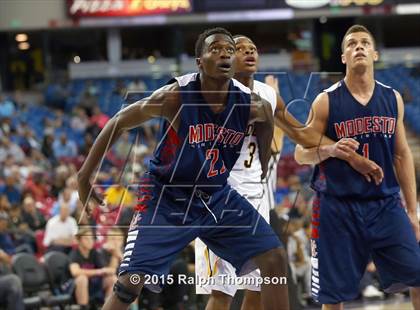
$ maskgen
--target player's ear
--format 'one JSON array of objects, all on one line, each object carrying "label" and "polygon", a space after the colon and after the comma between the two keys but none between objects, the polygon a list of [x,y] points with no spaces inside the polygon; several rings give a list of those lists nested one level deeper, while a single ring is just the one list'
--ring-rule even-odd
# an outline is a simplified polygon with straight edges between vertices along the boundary
[{"label": "player's ear", "polygon": [[378,61],[379,57],[379,52],[375,50],[374,53],[374,54],[373,58],[375,62]]},{"label": "player's ear", "polygon": [[345,56],[343,52],[341,55],[341,60],[343,64],[346,64]]},{"label": "player's ear", "polygon": [[201,69],[202,65],[201,58],[196,58],[195,61],[196,59],[196,64],[199,69]]}]

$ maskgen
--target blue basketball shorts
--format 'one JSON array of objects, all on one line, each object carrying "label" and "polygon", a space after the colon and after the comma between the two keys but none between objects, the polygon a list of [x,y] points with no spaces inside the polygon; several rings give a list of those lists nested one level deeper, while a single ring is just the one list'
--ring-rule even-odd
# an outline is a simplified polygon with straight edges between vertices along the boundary
[{"label": "blue basketball shorts", "polygon": [[257,268],[251,258],[282,245],[277,236],[270,226],[252,205],[228,185],[225,185],[210,195],[200,190],[200,186],[171,186],[159,184],[150,177],[142,182],[138,199],[137,210],[133,217],[128,234],[123,260],[120,266],[119,275],[126,273],[134,274],[143,274],[147,276],[153,276],[160,282],[144,283],[147,288],[157,293],[161,290],[165,277],[168,273],[171,265],[178,253],[198,237],[217,255],[231,263],[236,269],[238,276],[246,274]]},{"label": "blue basketball shorts", "polygon": [[420,248],[405,210],[402,205],[399,195],[393,195],[385,198],[372,200],[345,199],[322,193],[318,193],[313,205],[312,222],[311,258],[312,270],[312,297],[321,304],[334,304],[355,299],[359,293],[359,284],[368,263],[372,259],[378,271],[382,287],[386,292],[396,292],[411,286],[416,287],[420,286]]}]

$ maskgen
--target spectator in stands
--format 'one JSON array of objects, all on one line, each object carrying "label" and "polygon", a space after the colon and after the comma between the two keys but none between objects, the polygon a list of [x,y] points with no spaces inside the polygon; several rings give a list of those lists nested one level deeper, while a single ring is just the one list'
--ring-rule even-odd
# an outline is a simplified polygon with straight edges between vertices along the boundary
[{"label": "spectator in stands", "polygon": [[127,86],[127,91],[132,92],[143,92],[147,90],[147,86],[146,85],[141,79],[138,78],[129,83],[128,88]]},{"label": "spectator in stands", "polygon": [[120,229],[116,228],[112,228],[107,231],[106,241],[103,246],[103,252],[102,250],[105,265],[115,269],[117,271],[119,265],[123,258],[124,241],[125,237],[123,233]]},{"label": "spectator in stands", "polygon": [[76,156],[78,155],[77,151],[77,147],[74,141],[68,139],[66,134],[62,133],[59,138],[54,141],[52,146],[53,150],[54,157],[57,159],[65,158],[64,159],[77,157]]},{"label": "spectator in stands", "polygon": [[42,150],[43,155],[51,161],[55,161],[55,159],[53,149],[54,138],[53,134],[47,132],[44,136],[42,143],[41,152]]},{"label": "spectator in stands", "polygon": [[98,106],[98,100],[96,96],[87,91],[85,91],[80,101],[79,107],[83,109],[88,117],[90,117],[92,116],[92,112],[94,108],[94,107]]},{"label": "spectator in stands", "polygon": [[15,275],[11,273],[11,266],[12,256],[14,252],[13,244],[10,244],[12,240],[6,240],[3,232],[7,226],[7,222],[8,218],[6,214],[0,211],[0,305],[7,310],[24,310],[23,297],[23,290],[21,280]]},{"label": "spectator in stands", "polygon": [[106,202],[109,205],[113,206],[128,207],[132,206],[135,201],[135,198],[133,194],[120,184],[115,184],[114,186],[110,186],[105,192],[105,196]]},{"label": "spectator in stands", "polygon": [[35,200],[35,201],[44,202],[45,200],[49,195],[49,186],[44,178],[45,176],[44,172],[40,170],[36,170],[32,172],[25,185],[25,192],[30,193]]},{"label": "spectator in stands", "polygon": [[15,112],[16,110],[14,103],[10,100],[9,100],[2,95],[0,95],[0,119],[5,118],[11,118]]},{"label": "spectator in stands", "polygon": [[10,232],[12,236],[17,252],[35,253],[37,248],[36,243],[35,234],[23,220],[22,217],[22,210],[20,206],[15,205],[10,209],[9,214],[9,219],[10,217],[9,224]]},{"label": "spectator in stands", "polygon": [[23,204],[22,219],[28,226],[32,231],[36,231],[37,230],[42,229],[45,227],[46,223],[44,216],[42,215],[36,207],[35,200],[30,196],[28,196],[24,199]]},{"label": "spectator in stands", "polygon": [[112,92],[115,95],[121,96],[125,96],[126,92],[126,88],[124,84],[123,80],[117,80],[117,81],[114,88]]},{"label": "spectator in stands", "polygon": [[11,206],[9,201],[6,195],[2,194],[0,194],[0,213],[1,211],[8,212],[10,210]]},{"label": "spectator in stands", "polygon": [[4,252],[10,256],[14,255],[16,252],[16,248],[14,244],[11,236],[8,231],[8,223],[10,219],[9,214],[4,211],[0,211],[0,249]]},{"label": "spectator in stands", "polygon": [[22,194],[21,191],[17,185],[18,181],[14,175],[10,175],[6,177],[5,184],[4,186],[0,186],[0,195],[6,195],[7,198],[9,202],[13,205],[19,204],[20,203],[22,198]]},{"label": "spectator in stands", "polygon": [[[52,164],[42,153],[40,150],[36,149],[32,149],[29,159],[29,162],[40,169],[44,171],[50,171]],[[28,177],[30,171],[29,170],[25,170],[26,174],[26,177]]]},{"label": "spectator in stands", "polygon": [[309,217],[310,217],[311,213],[311,208],[305,198],[302,190],[298,190],[297,192],[293,192],[290,194],[291,198],[289,198],[293,205],[292,204],[292,208],[290,211],[289,216],[293,218],[301,218],[304,220]]},{"label": "spectator in stands", "polygon": [[108,122],[109,118],[110,117],[103,113],[102,113],[99,107],[97,106],[95,106],[92,111],[92,115],[90,119],[91,125],[100,129],[101,130],[102,130],[107,122]]},{"label": "spectator in stands", "polygon": [[10,135],[15,133],[16,131],[16,129],[13,123],[12,122],[11,118],[2,118],[0,124],[0,134],[4,135],[5,136],[10,136]]},{"label": "spectator in stands", "polygon": [[60,194],[59,197],[58,201],[55,202],[51,211],[51,215],[54,216],[60,213],[60,206],[64,204],[68,206],[70,211],[70,214],[73,214],[76,208],[78,199],[78,196],[75,197],[75,200],[72,196],[72,189],[66,187]]},{"label": "spectator in stands", "polygon": [[85,89],[86,93],[87,93],[92,96],[97,96],[99,91],[97,86],[95,85],[93,80],[88,80],[86,83]]},{"label": "spectator in stands", "polygon": [[132,145],[135,142],[130,142],[130,139],[129,132],[124,132],[115,144],[113,148],[113,153],[114,153],[117,160],[124,161],[126,160],[128,156],[131,149]]},{"label": "spectator in stands", "polygon": [[298,218],[292,218],[289,223],[287,234],[288,234],[287,251],[289,258],[290,265],[292,270],[292,275],[297,283],[301,283],[302,288],[303,296],[308,297],[310,296],[311,288],[311,269],[310,256],[307,250],[309,246],[309,240],[307,236],[303,227],[302,219]]},{"label": "spectator in stands", "polygon": [[20,163],[24,160],[25,156],[25,154],[21,148],[16,144],[10,141],[7,137],[3,137],[0,141],[0,162],[3,162],[9,155],[14,157],[15,162]]},{"label": "spectator in stands", "polygon": [[29,128],[24,128],[22,135],[21,140],[19,144],[21,148],[24,152],[26,155],[30,155],[32,150],[35,149],[40,149],[40,145],[38,141],[36,139],[33,131]]},{"label": "spectator in stands", "polygon": [[91,133],[87,132],[86,132],[84,136],[84,142],[81,147],[79,153],[80,154],[85,157],[87,156],[94,142],[94,139]]},{"label": "spectator in stands", "polygon": [[44,240],[43,242],[44,246],[48,248],[48,251],[52,251],[55,250],[67,253],[71,251],[75,238],[78,229],[77,224],[75,219],[69,215],[70,211],[68,205],[62,204],[60,207],[60,214],[53,217],[47,222],[45,232]]},{"label": "spectator in stands", "polygon": [[113,284],[116,280],[116,268],[112,268],[104,265],[103,258],[98,251],[94,247],[94,239],[93,232],[89,229],[81,229],[77,236],[78,248],[72,251],[70,255],[71,263],[69,268],[71,274],[75,280],[75,295],[77,304],[86,309],[90,302],[95,302],[95,298],[102,298],[101,294],[105,291],[105,296],[112,294]]},{"label": "spectator in stands", "polygon": [[75,107],[73,111],[73,115],[70,122],[70,125],[73,130],[80,132],[85,132],[89,124],[89,119],[86,113],[83,109],[79,107]]}]

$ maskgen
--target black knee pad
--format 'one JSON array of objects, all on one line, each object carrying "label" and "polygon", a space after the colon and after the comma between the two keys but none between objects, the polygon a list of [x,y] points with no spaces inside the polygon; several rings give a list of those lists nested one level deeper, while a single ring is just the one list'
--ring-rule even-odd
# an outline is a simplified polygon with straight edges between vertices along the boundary
[{"label": "black knee pad", "polygon": [[130,304],[135,301],[135,300],[138,296],[137,294],[133,293],[120,282],[118,281],[114,284],[113,289],[114,293],[115,293],[119,300],[123,302],[123,303]]}]

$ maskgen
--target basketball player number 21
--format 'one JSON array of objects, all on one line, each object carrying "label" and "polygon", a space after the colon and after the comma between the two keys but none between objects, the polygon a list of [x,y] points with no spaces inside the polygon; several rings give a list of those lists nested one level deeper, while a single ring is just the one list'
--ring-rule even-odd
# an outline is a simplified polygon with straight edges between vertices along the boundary
[{"label": "basketball player number 21", "polygon": [[206,151],[206,160],[211,160],[209,170],[207,174],[207,177],[213,177],[219,174],[219,173],[222,174],[226,172],[226,168],[222,159],[222,167],[220,170],[216,170],[215,168],[215,164],[216,164],[219,158],[219,149],[209,149],[207,150]]},{"label": "basketball player number 21", "polygon": [[364,157],[369,159],[369,144],[367,143],[366,142],[363,146],[362,150],[363,154]]}]

